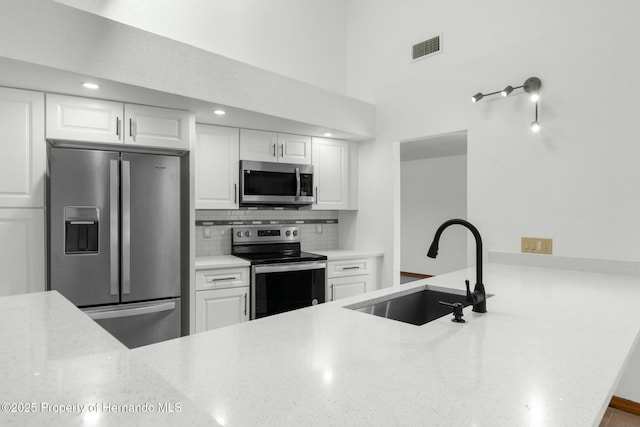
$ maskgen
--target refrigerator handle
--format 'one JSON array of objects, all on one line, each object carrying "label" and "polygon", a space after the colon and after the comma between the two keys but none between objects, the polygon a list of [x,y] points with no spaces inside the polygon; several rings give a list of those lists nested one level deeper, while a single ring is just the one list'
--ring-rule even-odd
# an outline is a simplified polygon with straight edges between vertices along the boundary
[{"label": "refrigerator handle", "polygon": [[110,191],[110,225],[109,229],[110,247],[110,295],[118,295],[119,277],[119,266],[118,262],[119,242],[119,227],[118,223],[119,209],[118,178],[118,160],[110,160],[110,181],[109,185]]},{"label": "refrigerator handle", "polygon": [[122,249],[121,253],[122,283],[122,295],[130,294],[131,290],[130,285],[130,254],[131,250],[130,245],[131,241],[130,236],[131,205],[130,204],[131,179],[130,166],[130,161],[122,161],[122,187],[121,191],[122,197],[122,215],[121,219],[122,223]]},{"label": "refrigerator handle", "polygon": [[143,306],[132,308],[117,308],[113,310],[95,311],[87,311],[85,312],[91,319],[96,320],[119,318],[156,313],[166,311],[174,310],[177,304],[173,301],[158,304]]}]

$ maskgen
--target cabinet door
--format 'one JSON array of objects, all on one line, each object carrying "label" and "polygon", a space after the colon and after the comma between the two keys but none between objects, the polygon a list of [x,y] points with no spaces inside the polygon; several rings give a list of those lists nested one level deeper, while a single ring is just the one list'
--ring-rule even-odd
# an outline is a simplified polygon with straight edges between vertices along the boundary
[{"label": "cabinet door", "polygon": [[214,290],[196,291],[196,332],[201,332],[242,322],[249,320],[249,287],[244,287],[240,288],[234,288]]},{"label": "cabinet door", "polygon": [[234,128],[206,125],[196,125],[195,161],[195,209],[238,209],[239,152],[239,129]]},{"label": "cabinet door", "polygon": [[45,247],[44,224],[44,209],[0,209],[0,273],[0,296],[14,295],[30,292],[39,292],[45,290]]},{"label": "cabinet door", "polygon": [[44,192],[46,168],[46,145],[44,135],[44,93],[2,88],[0,89],[0,207],[44,207]]},{"label": "cabinet door", "polygon": [[240,160],[246,160],[276,162],[278,161],[277,155],[278,149],[278,134],[274,132],[258,131],[254,130],[240,129]]},{"label": "cabinet door", "polygon": [[130,104],[125,104],[125,144],[162,148],[189,150],[190,146],[190,121],[196,121],[188,111],[176,110]]},{"label": "cabinet door", "polygon": [[371,279],[369,275],[362,275],[356,276],[329,279],[327,293],[329,301],[333,301],[344,298],[365,293],[369,287],[369,284]]},{"label": "cabinet door", "polygon": [[320,209],[349,209],[349,147],[347,141],[318,138],[313,138],[313,145],[314,187],[316,198],[316,203],[313,208]]},{"label": "cabinet door", "polygon": [[59,95],[46,94],[46,135],[47,139],[103,143],[122,143],[123,123],[123,103]]},{"label": "cabinet door", "polygon": [[305,136],[286,134],[282,134],[278,133],[278,162],[304,164],[311,164],[312,159],[311,150],[311,137]]}]

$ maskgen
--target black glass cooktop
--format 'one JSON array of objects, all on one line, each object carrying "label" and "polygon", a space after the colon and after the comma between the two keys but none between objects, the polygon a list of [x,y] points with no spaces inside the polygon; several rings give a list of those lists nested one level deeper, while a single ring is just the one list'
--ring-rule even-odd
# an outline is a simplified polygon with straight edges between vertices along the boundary
[{"label": "black glass cooktop", "polygon": [[236,256],[250,261],[252,265],[281,263],[302,262],[306,262],[322,260],[326,260],[327,256],[302,251],[301,252],[287,253],[269,252],[271,253],[232,253]]}]

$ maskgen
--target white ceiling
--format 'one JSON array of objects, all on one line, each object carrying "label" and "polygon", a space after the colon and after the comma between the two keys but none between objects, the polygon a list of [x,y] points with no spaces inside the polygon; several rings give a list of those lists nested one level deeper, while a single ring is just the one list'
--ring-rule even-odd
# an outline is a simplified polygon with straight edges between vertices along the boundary
[{"label": "white ceiling", "polygon": [[462,155],[467,154],[467,131],[461,131],[448,134],[434,136],[401,142],[400,147],[400,157],[402,162],[432,158]]}]

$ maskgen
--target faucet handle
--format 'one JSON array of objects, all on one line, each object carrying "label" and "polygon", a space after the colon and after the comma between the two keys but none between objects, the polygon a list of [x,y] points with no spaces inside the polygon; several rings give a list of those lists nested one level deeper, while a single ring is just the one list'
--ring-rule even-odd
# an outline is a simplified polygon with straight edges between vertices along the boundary
[{"label": "faucet handle", "polygon": [[471,297],[470,285],[469,280],[465,280],[466,289],[467,295],[467,299],[470,299]]}]

